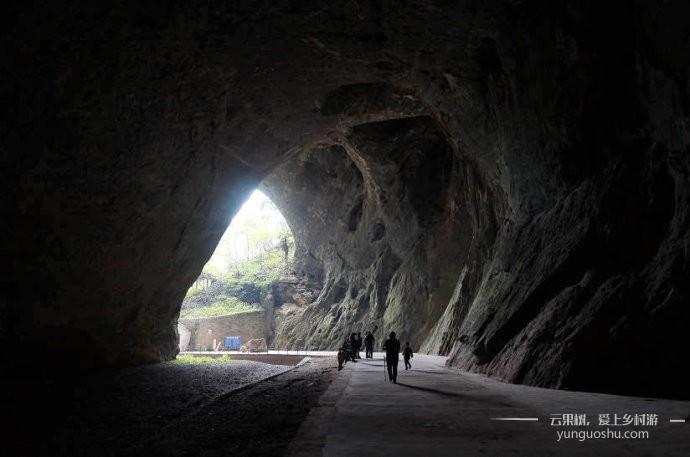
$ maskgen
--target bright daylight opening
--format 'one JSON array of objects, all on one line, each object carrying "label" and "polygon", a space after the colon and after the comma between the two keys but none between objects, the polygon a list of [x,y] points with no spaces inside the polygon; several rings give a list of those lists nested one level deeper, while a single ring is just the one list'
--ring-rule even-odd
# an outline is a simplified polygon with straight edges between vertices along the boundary
[{"label": "bright daylight opening", "polygon": [[239,345],[252,338],[264,337],[263,332],[256,330],[257,322],[265,321],[264,315],[271,309],[271,287],[286,271],[293,254],[294,238],[286,221],[273,202],[262,192],[255,190],[236,215],[198,278],[189,289],[183,302],[180,317],[180,335],[181,349],[196,350],[208,350],[229,349],[228,337],[242,336]]}]

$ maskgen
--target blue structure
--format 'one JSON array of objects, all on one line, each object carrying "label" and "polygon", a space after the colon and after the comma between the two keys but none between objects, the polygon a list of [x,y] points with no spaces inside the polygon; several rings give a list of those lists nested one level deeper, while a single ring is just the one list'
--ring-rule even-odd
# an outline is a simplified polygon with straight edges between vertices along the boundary
[{"label": "blue structure", "polygon": [[241,337],[239,336],[228,336],[224,337],[224,348],[230,350],[238,350],[241,346]]}]

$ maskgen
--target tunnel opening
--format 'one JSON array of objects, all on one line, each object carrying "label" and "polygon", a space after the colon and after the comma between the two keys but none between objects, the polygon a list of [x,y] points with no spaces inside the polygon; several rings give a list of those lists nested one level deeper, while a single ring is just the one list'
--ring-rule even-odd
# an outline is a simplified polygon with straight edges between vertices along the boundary
[{"label": "tunnel opening", "polygon": [[278,208],[264,193],[257,189],[253,191],[235,215],[197,279],[190,286],[182,302],[178,324],[180,351],[266,351],[273,341],[273,310],[292,273],[295,242],[293,232]]}]

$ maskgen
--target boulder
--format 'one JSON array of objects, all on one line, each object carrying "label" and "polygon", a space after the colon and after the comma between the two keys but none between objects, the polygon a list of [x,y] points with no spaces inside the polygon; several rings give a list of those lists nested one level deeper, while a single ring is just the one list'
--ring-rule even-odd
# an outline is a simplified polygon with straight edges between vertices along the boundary
[{"label": "boulder", "polygon": [[247,352],[267,352],[268,350],[265,338],[254,339],[248,340],[245,346]]}]

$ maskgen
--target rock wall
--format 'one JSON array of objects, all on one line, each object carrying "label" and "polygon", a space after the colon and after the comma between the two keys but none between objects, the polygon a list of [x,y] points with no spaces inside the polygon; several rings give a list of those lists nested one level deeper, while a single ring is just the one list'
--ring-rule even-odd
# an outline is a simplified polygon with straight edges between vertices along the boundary
[{"label": "rock wall", "polygon": [[323,286],[317,299],[310,306],[291,307],[277,333],[276,345],[288,347],[337,347],[350,332],[378,329],[375,336],[379,341],[391,330],[396,330],[403,339],[418,347],[423,343],[451,297],[470,245],[474,230],[495,231],[493,220],[483,219],[471,222],[472,199],[486,199],[485,190],[471,165],[457,158],[434,120],[427,115],[402,119],[370,123],[354,127],[340,145],[314,149],[285,165],[263,181],[262,187],[278,206],[293,230],[297,245],[297,270],[308,278],[323,278]]},{"label": "rock wall", "polygon": [[[648,5],[629,8],[613,4],[599,11],[613,20],[592,20],[587,10],[560,15],[555,4],[544,8],[559,20],[528,18],[516,11],[508,33],[490,34],[467,44],[472,58],[421,91],[425,102],[435,107],[431,116],[357,124],[338,136],[336,146],[312,148],[265,179],[263,186],[281,206],[302,243],[303,270],[310,276],[325,278],[323,292],[310,306],[289,308],[277,340],[288,346],[334,346],[349,332],[379,327],[378,339],[392,329],[423,351],[450,355],[450,365],[483,372],[507,381],[553,387],[638,394],[685,395],[676,375],[684,365],[685,355],[669,349],[682,345],[682,326],[690,320],[690,312],[683,304],[689,294],[682,278],[688,271],[688,171],[687,62],[678,59],[681,46],[664,41],[675,32],[653,35],[655,25],[678,26],[671,13],[683,9],[678,3],[656,10]],[[323,114],[344,116],[353,112],[380,109],[382,85],[343,87],[327,96]],[[420,122],[437,135],[437,142],[418,134]],[[657,15],[639,30],[633,21],[647,13]],[[438,58],[430,51],[424,66],[434,67]],[[537,51],[537,42],[551,44]]]},{"label": "rock wall", "polygon": [[428,2],[328,1],[314,5],[286,1],[128,5],[111,2],[40,5],[16,3],[7,8],[0,31],[7,55],[1,60],[0,195],[0,249],[9,271],[0,277],[0,340],[4,362],[26,363],[25,351],[50,350],[84,366],[145,363],[171,359],[177,351],[176,322],[184,292],[198,275],[235,211],[260,181],[286,215],[299,242],[300,269],[307,280],[323,284],[319,298],[288,315],[279,336],[285,344],[335,345],[349,329],[379,325],[379,333],[395,328],[422,350],[450,355],[450,364],[512,381],[547,386],[653,395],[687,395],[678,379],[687,359],[680,349],[690,316],[687,305],[690,112],[688,5],[681,1],[570,2],[565,0]]}]

